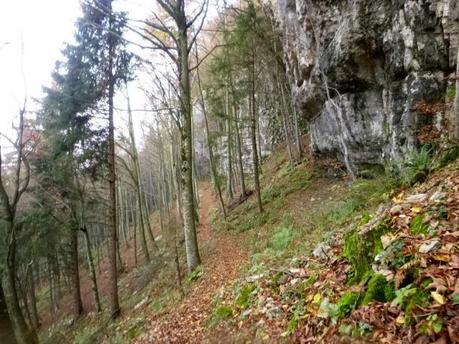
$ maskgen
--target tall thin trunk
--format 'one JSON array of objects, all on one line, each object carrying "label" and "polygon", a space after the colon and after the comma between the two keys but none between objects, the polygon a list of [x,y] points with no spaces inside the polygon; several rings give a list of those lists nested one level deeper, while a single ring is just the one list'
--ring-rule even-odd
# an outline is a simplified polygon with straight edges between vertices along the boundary
[{"label": "tall thin trunk", "polygon": [[[135,134],[133,126],[131,106],[130,103],[130,99],[127,86],[126,87],[127,100],[128,112],[128,120],[129,132],[131,144],[132,155],[134,167],[134,171],[133,175],[135,180],[134,181],[137,194],[140,217],[142,227],[142,231],[146,231],[153,246],[156,247],[156,245],[150,222],[150,215],[146,207],[145,199],[142,196],[143,191],[142,187],[141,178],[141,171],[137,148],[136,145]],[[150,258],[148,254],[146,254],[147,261],[150,261]]]},{"label": "tall thin trunk", "polygon": [[29,292],[32,311],[33,322],[35,328],[39,328],[41,326],[40,321],[40,319],[38,313],[36,295],[36,278],[38,282],[39,281],[38,272],[38,264],[37,266],[35,259],[31,265],[31,268],[29,272]]},{"label": "tall thin trunk", "polygon": [[78,229],[74,227],[70,229],[71,262],[71,270],[72,288],[73,306],[74,316],[79,317],[83,312],[83,306],[81,297],[80,282],[79,271],[78,248]]},{"label": "tall thin trunk", "polygon": [[[217,168],[214,157],[212,143],[210,137],[210,133],[206,107],[202,90],[199,68],[197,70],[197,75],[198,87],[201,100],[201,105],[203,112],[205,124],[206,136],[208,150],[209,156],[211,173],[214,187],[218,198],[221,210],[225,220],[226,220],[227,216],[226,210],[222,194]],[[197,56],[197,50],[196,53]]]},{"label": "tall thin trunk", "polygon": [[454,139],[459,140],[459,45],[458,47],[457,55],[456,76],[456,91],[454,103],[454,110],[453,127],[454,133],[453,135]]},{"label": "tall thin trunk", "polygon": [[[118,317],[121,311],[119,303],[118,291],[118,287],[117,246],[118,237],[117,236],[117,220],[116,179],[115,150],[114,127],[114,105],[113,107],[115,81],[114,74],[114,60],[115,48],[114,35],[109,34],[108,39],[109,50],[108,55],[108,114],[109,119],[108,132],[108,167],[109,189],[109,240],[109,255],[108,255],[110,267],[109,268],[109,300],[111,317],[114,319]],[[113,25],[112,6],[112,0],[109,0],[106,4],[109,16],[109,29],[111,33]]]},{"label": "tall thin trunk", "polygon": [[94,298],[94,302],[96,307],[97,312],[101,312],[101,306],[98,289],[97,283],[96,270],[95,272],[94,260],[92,255],[90,239],[88,231],[86,227],[84,227],[81,229],[84,234],[85,241],[86,245],[87,261],[89,269],[91,281],[92,283],[92,289]]},{"label": "tall thin trunk", "polygon": [[139,200],[139,198],[137,198],[138,214],[138,216],[136,216],[140,237],[140,241],[143,253],[144,253],[145,259],[148,262],[150,262],[150,256],[148,248],[145,234],[144,221],[140,207]]},{"label": "tall thin trunk", "polygon": [[181,132],[181,159],[183,206],[183,215],[184,225],[185,243],[188,271],[192,273],[201,263],[201,259],[199,253],[195,221],[195,210],[192,163],[193,156],[192,127],[191,87],[190,82],[188,39],[188,27],[185,14],[184,3],[180,10],[180,18],[177,18],[178,29],[179,57],[180,100],[182,114],[183,118]]},{"label": "tall thin trunk", "polygon": [[255,58],[256,57],[252,56],[252,61],[250,77],[251,78],[250,83],[251,88],[250,93],[250,97],[251,123],[251,135],[252,149],[253,167],[254,183],[257,200],[259,211],[261,213],[263,212],[263,208],[262,203],[259,176],[259,160],[257,146],[256,123],[256,112],[255,85]]},{"label": "tall thin trunk", "polygon": [[133,219],[133,226],[134,226],[133,230],[134,250],[134,260],[135,266],[136,268],[138,264],[137,255],[137,218],[133,212],[131,210],[131,214]]},{"label": "tall thin trunk", "polygon": [[227,193],[230,200],[234,200],[233,185],[233,177],[232,154],[232,134],[231,117],[229,109],[229,97],[227,88],[226,86],[225,93],[225,102],[226,114],[227,118],[226,122],[227,134]]},{"label": "tall thin trunk", "polygon": [[240,183],[241,187],[241,198],[243,198],[247,195],[247,191],[246,189],[244,172],[243,161],[242,144],[240,134],[239,120],[240,120],[237,107],[234,111],[235,115],[235,127],[237,146],[238,160],[237,158],[238,163],[238,167]]}]

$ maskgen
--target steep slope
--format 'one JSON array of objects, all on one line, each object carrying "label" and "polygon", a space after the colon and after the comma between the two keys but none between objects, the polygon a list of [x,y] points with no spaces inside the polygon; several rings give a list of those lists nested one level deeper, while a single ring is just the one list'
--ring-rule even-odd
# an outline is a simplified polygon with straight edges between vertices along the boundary
[{"label": "steep slope", "polygon": [[[458,326],[459,320],[459,251],[458,247],[459,229],[459,160],[452,164],[435,172],[427,181],[413,188],[398,192],[389,198],[383,191],[365,194],[361,191],[378,184],[367,181],[364,189],[358,189],[359,181],[338,191],[345,194],[346,203],[341,203],[339,208],[332,209],[330,199],[340,197],[334,192],[328,194],[329,202],[322,200],[320,208],[303,208],[299,213],[321,217],[321,211],[327,213],[325,227],[322,221],[310,222],[306,235],[295,225],[288,230],[278,225],[271,234],[271,239],[263,252],[252,255],[250,270],[221,298],[215,314],[220,331],[227,331],[233,342],[254,338],[260,342],[339,343],[373,342],[378,343],[455,343],[459,340]],[[319,238],[324,228],[326,233],[322,242],[309,255],[307,247],[314,247],[312,237]],[[362,205],[346,210],[353,202],[355,187],[358,191]],[[266,230],[266,226],[256,226],[252,231]],[[240,222],[250,221],[251,214]],[[303,189],[299,195],[307,195]],[[299,247],[303,250],[291,252]],[[374,205],[382,201],[378,208]]]}]

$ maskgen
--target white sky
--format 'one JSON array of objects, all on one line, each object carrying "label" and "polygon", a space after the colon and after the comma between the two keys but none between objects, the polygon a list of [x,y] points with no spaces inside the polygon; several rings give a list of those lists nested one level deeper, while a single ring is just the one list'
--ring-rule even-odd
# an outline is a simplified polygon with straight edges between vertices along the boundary
[{"label": "white sky", "polygon": [[[60,52],[65,41],[71,41],[74,30],[74,23],[80,12],[79,0],[1,0],[0,5],[0,130],[7,133],[11,127],[11,121],[17,114],[19,108],[22,104],[26,95],[30,98],[28,103],[30,108],[36,108],[31,98],[38,98],[42,95],[41,90],[43,85],[49,84],[51,71],[53,70],[55,61],[61,57]],[[23,64],[21,60],[21,50],[23,50]],[[24,81],[22,75],[22,67],[24,71]]]},{"label": "white sky", "polygon": [[[72,42],[75,28],[75,21],[81,14],[79,0],[0,0],[0,132],[13,136],[12,123],[24,101],[24,97],[28,96],[28,110],[37,110],[37,105],[32,99],[41,99],[43,86],[49,86],[51,80],[50,76],[56,61],[62,58],[60,51],[63,49],[65,42]],[[145,18],[154,5],[154,0],[119,0],[114,3],[119,7],[129,9],[131,18]],[[130,86],[132,108],[145,108],[146,100],[135,84]],[[150,118],[152,113],[134,112],[134,118],[136,130],[139,137],[142,131],[141,122]],[[208,17],[215,15],[215,0],[211,1]],[[124,98],[117,100],[116,105],[123,108]],[[0,138],[0,144],[6,144],[5,140]],[[124,121],[119,121],[119,125],[123,126]]]}]

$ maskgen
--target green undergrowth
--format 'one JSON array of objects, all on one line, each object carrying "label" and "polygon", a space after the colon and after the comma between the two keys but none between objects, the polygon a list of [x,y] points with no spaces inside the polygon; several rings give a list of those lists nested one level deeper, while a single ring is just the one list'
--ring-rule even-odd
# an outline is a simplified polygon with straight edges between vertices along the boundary
[{"label": "green undergrowth", "polygon": [[[264,212],[259,214],[255,196],[233,209],[227,221],[217,220],[213,223],[218,229],[245,232],[251,257],[248,263],[242,270],[244,276],[270,276],[270,285],[275,291],[281,285],[284,277],[283,273],[272,273],[276,268],[280,270],[299,256],[310,253],[319,241],[334,242],[336,233],[352,226],[357,227],[371,220],[371,215],[382,202],[388,201],[394,185],[392,179],[386,176],[381,169],[373,169],[371,175],[352,181],[324,178],[311,162],[306,161],[294,166],[289,166],[286,161],[274,156],[275,163],[269,162],[263,167],[262,190],[262,197]],[[256,284],[242,279],[233,286],[231,302],[216,302],[211,320],[212,325],[224,321],[234,322],[245,317],[256,298],[257,291]],[[372,300],[381,300],[384,296],[391,299],[392,286],[384,286],[382,295],[379,290],[381,279],[366,274],[370,283],[369,294],[354,292],[335,304],[330,303],[330,307],[327,311],[334,314],[335,318],[345,317],[355,307]],[[378,236],[387,230],[382,227],[372,240],[371,256],[364,252],[357,252],[357,257],[361,257],[363,266],[353,278],[357,282],[369,270],[371,259],[383,249]],[[315,283],[318,275],[314,274],[284,295],[302,300],[305,291]],[[296,327],[305,311],[303,303],[299,302],[295,307],[288,326],[291,332]],[[349,257],[356,254],[349,249]],[[361,262],[356,260],[356,265]]]}]

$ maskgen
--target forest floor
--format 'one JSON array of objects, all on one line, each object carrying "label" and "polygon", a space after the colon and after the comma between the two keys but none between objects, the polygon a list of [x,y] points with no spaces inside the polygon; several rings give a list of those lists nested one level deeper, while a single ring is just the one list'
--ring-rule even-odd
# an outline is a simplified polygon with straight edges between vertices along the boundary
[{"label": "forest floor", "polygon": [[[45,343],[191,343],[329,343],[374,342],[397,343],[396,338],[410,338],[409,342],[426,343],[447,338],[458,338],[452,330],[459,319],[455,305],[459,303],[459,278],[453,279],[459,269],[459,245],[454,245],[458,236],[459,161],[437,169],[425,183],[420,183],[411,188],[402,188],[379,168],[366,170],[363,177],[353,181],[344,173],[341,165],[333,161],[316,161],[308,157],[294,165],[289,163],[285,147],[280,147],[263,163],[262,188],[263,213],[259,213],[254,194],[243,203],[231,205],[227,220],[221,217],[209,183],[200,184],[200,224],[197,231],[203,265],[182,280],[183,294],[176,285],[174,264],[164,236],[158,243],[163,253],[153,256],[151,264],[144,264],[139,251],[138,264],[134,264],[133,245],[123,248],[123,256],[127,267],[120,280],[121,317],[113,323],[106,314],[90,313],[74,322],[64,318],[49,328]],[[355,233],[370,225],[371,240],[360,242]],[[373,262],[382,258],[388,266],[372,272]],[[374,294],[376,282],[388,290],[388,295]],[[423,193],[429,194],[423,200],[410,203],[406,200]],[[420,246],[434,244],[427,254],[419,253]],[[91,293],[83,292],[85,305],[91,303]],[[185,258],[180,256],[182,273],[185,277]],[[381,313],[387,321],[381,325],[378,318]],[[387,282],[380,273],[389,273]],[[366,275],[356,275],[362,267]],[[154,232],[159,235],[157,224]],[[100,271],[104,274],[104,262]],[[421,299],[409,299],[421,295]]]},{"label": "forest floor", "polygon": [[159,315],[153,316],[145,326],[147,332],[138,339],[137,343],[202,343],[208,330],[206,323],[213,310],[212,305],[215,293],[234,279],[241,264],[247,259],[248,253],[244,243],[244,234],[218,231],[213,228],[210,219],[210,210],[215,207],[215,201],[209,183],[203,183],[200,189],[200,224],[198,230],[198,242],[204,244],[207,248],[202,251],[202,274],[192,286],[190,291],[185,295],[178,307],[172,307]]}]

